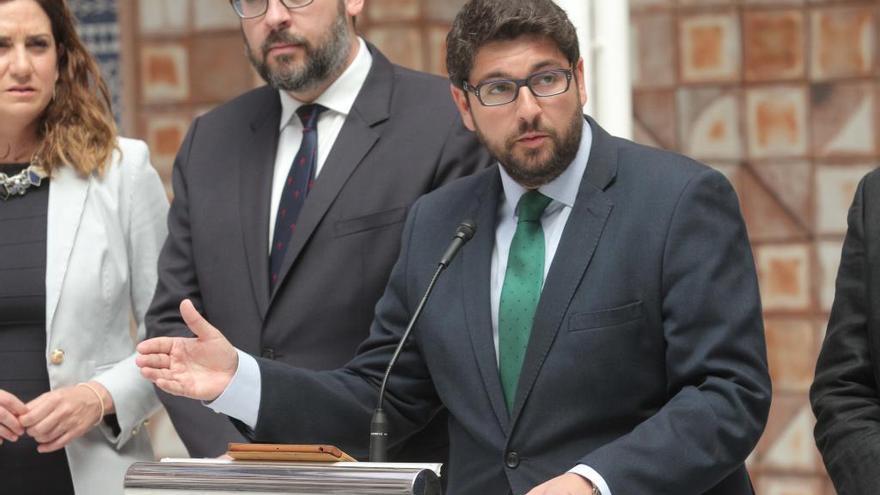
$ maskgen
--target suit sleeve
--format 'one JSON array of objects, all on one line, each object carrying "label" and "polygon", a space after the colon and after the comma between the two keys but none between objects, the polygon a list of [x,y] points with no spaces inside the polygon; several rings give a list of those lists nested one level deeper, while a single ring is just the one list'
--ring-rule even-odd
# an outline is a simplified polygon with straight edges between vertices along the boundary
[{"label": "suit sleeve", "polygon": [[741,466],[761,435],[768,415],[771,393],[756,272],[745,228],[734,191],[721,174],[707,169],[696,174],[682,190],[668,226],[662,264],[662,329],[666,344],[665,355],[668,399],[665,405],[631,431],[583,457],[581,463],[592,467],[605,478],[613,494],[662,493],[699,494],[706,492]]},{"label": "suit sleeve", "polygon": [[[406,283],[408,254],[407,241],[411,236],[418,210],[418,201],[412,208],[404,228],[402,249],[385,292],[376,307],[376,314],[369,337],[360,346],[355,357],[343,368],[331,371],[316,371],[294,368],[279,362],[258,358],[261,376],[261,399],[256,429],[250,433],[238,423],[239,429],[256,442],[295,443],[327,443],[336,445],[357,458],[366,458],[368,453],[370,419],[377,404],[377,393],[387,365],[418,301],[411,300]],[[440,410],[440,402],[418,347],[411,342],[403,350],[386,387],[384,409],[393,428],[391,432],[391,448],[425,425]]]},{"label": "suit sleeve", "polygon": [[839,492],[852,495],[880,493],[880,397],[872,358],[869,328],[871,301],[868,282],[872,268],[868,252],[870,227],[866,221],[866,204],[872,199],[866,191],[868,182],[864,180],[860,183],[848,216],[848,227],[837,277],[835,297],[825,338],[817,363],[815,380],[810,392],[811,405],[816,416],[815,439],[834,484]]},{"label": "suit sleeve", "polygon": [[[158,176],[149,162],[149,153],[144,144],[137,141],[137,147],[127,148],[121,172],[125,176],[123,193],[126,197],[124,203],[128,205],[125,223],[128,234],[126,241],[130,281],[130,298],[133,318],[137,326],[136,341],[142,340],[145,335],[144,316],[156,286],[156,264],[158,253],[166,234],[164,222],[168,208],[167,197]],[[108,439],[120,448],[128,441],[138,426],[159,408],[159,402],[151,384],[141,377],[133,354],[94,378],[105,387],[113,398],[116,419],[121,433],[117,435],[104,423],[101,428]]]}]

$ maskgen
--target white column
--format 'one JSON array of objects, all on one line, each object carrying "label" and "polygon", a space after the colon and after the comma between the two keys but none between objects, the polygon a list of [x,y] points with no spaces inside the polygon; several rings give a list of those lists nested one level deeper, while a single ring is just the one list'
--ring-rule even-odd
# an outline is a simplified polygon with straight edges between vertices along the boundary
[{"label": "white column", "polygon": [[588,93],[586,112],[592,116],[607,130],[615,135],[628,138],[632,136],[632,94],[630,70],[630,33],[628,0],[555,0],[568,14],[577,31],[579,37],[581,54],[584,59]]}]

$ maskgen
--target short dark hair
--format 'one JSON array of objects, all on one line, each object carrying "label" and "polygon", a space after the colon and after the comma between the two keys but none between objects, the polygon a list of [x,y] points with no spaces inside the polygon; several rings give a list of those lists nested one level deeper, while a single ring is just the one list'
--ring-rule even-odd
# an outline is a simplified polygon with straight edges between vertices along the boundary
[{"label": "short dark hair", "polygon": [[550,0],[469,0],[458,13],[447,36],[447,57],[446,61],[450,79],[455,86],[460,87],[469,77],[477,51],[489,42],[512,40],[524,35],[534,35],[545,36],[553,40],[572,65],[580,58],[576,29],[563,9]]}]

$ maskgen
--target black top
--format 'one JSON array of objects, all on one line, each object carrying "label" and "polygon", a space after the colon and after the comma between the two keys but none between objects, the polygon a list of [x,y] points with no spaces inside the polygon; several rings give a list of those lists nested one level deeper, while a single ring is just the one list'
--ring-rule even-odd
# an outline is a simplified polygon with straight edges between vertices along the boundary
[{"label": "black top", "polygon": [[[46,292],[45,288],[47,239],[48,181],[44,180],[40,187],[28,189],[24,196],[13,196],[4,201],[0,200],[0,389],[12,394],[25,403],[49,390],[49,381],[46,366]],[[0,448],[0,475],[4,492],[24,494],[74,494],[66,455],[63,449],[51,454],[38,454],[36,441],[24,434],[17,442],[4,441]],[[0,164],[0,172],[13,175],[24,169],[28,164]]]}]

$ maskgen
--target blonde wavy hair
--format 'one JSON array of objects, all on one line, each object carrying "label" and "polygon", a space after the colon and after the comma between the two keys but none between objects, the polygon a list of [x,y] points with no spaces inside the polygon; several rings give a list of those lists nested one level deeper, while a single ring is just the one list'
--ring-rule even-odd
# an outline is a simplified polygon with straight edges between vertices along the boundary
[{"label": "blonde wavy hair", "polygon": [[67,5],[66,0],[36,0],[50,20],[52,31],[57,46],[59,76],[56,84],[54,97],[39,119],[37,132],[41,142],[34,157],[51,176],[53,171],[62,166],[68,166],[74,169],[82,176],[93,174],[101,175],[109,164],[112,153],[117,148],[117,131],[111,108],[110,93],[96,62],[80,39],[76,31],[74,18]]}]

